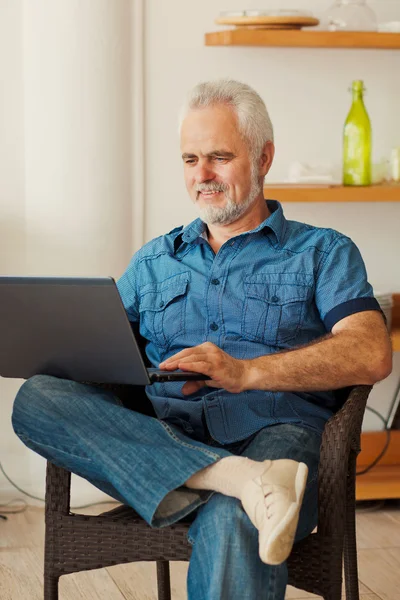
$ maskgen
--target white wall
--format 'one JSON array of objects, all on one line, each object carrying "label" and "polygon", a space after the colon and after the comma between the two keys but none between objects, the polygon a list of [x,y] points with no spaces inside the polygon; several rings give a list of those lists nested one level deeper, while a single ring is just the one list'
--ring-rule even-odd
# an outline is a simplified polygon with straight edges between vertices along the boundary
[{"label": "white wall", "polygon": [[[41,275],[121,276],[132,253],[131,142],[131,43],[130,34],[131,0],[56,0],[50,3],[46,0],[4,1],[0,4],[1,42],[4,47],[0,60],[4,62],[1,118],[5,121],[5,136],[0,138],[0,157],[4,154],[2,186],[2,245],[7,243],[7,253],[2,254],[1,273]],[[21,382],[2,380],[0,382],[1,406],[7,417],[0,427],[2,441],[0,459],[7,473],[22,487],[35,495],[43,496],[43,485],[45,461],[25,448],[12,432],[10,420],[12,401]],[[73,502],[82,502],[101,495],[92,486],[75,478]],[[0,489],[11,490],[0,474]]]},{"label": "white wall", "polygon": [[[277,154],[269,179],[274,182],[286,178],[289,165],[293,159],[340,161],[342,126],[351,100],[347,90],[353,78],[364,78],[368,89],[367,102],[374,130],[375,159],[388,154],[393,145],[400,145],[399,89],[400,52],[388,51],[247,48],[205,48],[203,41],[204,32],[217,29],[212,21],[221,9],[244,7],[243,0],[204,0],[198,4],[184,0],[145,0],[145,195],[132,197],[131,190],[140,190],[141,170],[132,170],[131,141],[140,156],[141,141],[135,137],[141,123],[140,90],[130,88],[139,66],[130,49],[131,5],[140,6],[142,0],[0,0],[0,273],[120,275],[139,239],[142,199],[145,212],[145,241],[197,216],[184,188],[177,133],[177,114],[187,90],[200,80],[229,75],[253,85],[265,99],[275,126]],[[400,290],[398,225],[400,204],[288,204],[284,207],[287,217],[336,228],[352,236],[364,254],[371,281],[378,288]],[[3,419],[0,425],[0,460],[15,482],[37,495],[43,495],[44,461],[24,447],[11,431],[10,419],[13,398],[21,382],[0,379],[0,402]],[[385,412],[400,371],[399,354],[393,376],[375,389],[371,403]],[[88,484],[75,477],[73,503],[104,497]],[[399,0],[382,0],[371,3],[383,19],[399,18]],[[331,2],[319,0],[291,0],[290,7],[308,7],[317,14]],[[9,495],[19,496],[0,474],[0,502]],[[259,0],[246,6],[258,8],[280,6],[278,1]],[[133,30],[140,34],[140,23],[134,20]],[[366,426],[377,428],[374,418]]]},{"label": "white wall", "polygon": [[24,3],[24,34],[25,195],[27,228],[27,264],[29,273],[41,274],[84,275],[120,274],[130,256],[131,247],[130,146],[130,43],[129,0],[119,0],[113,3],[108,0],[59,0],[55,2],[37,0]]},{"label": "white wall", "polygon": [[[3,0],[0,5],[0,179],[0,274],[11,275],[17,272],[25,272],[26,264],[24,180],[24,133],[23,110],[23,59],[22,36],[22,2],[18,0]],[[18,477],[21,463],[26,459],[27,451],[16,439],[9,422],[9,417],[11,413],[12,401],[21,382],[13,380],[0,379],[0,407],[2,418],[0,426],[0,461],[7,465],[12,473]],[[2,501],[1,489],[8,487],[0,473],[0,505]]]},{"label": "white wall", "polygon": [[[276,156],[268,180],[272,182],[286,180],[290,163],[297,159],[306,162],[331,162],[340,166],[342,129],[351,101],[348,90],[353,79],[364,79],[367,88],[366,103],[372,122],[375,160],[389,156],[392,147],[400,146],[400,52],[368,50],[242,47],[204,47],[204,33],[220,29],[213,20],[223,9],[262,8],[283,8],[277,0],[246,1],[240,0],[204,0],[200,3],[177,1],[147,0],[146,8],[146,240],[198,217],[184,187],[177,131],[177,115],[187,90],[201,80],[230,76],[252,85],[265,100],[275,128]],[[284,203],[286,217],[320,226],[332,227],[350,236],[358,245],[364,257],[371,282],[377,290],[400,291],[400,235],[400,203],[334,203],[330,204]],[[394,373],[374,389],[370,401],[371,406],[386,413],[400,375],[400,353],[396,353]],[[369,0],[380,20],[400,19],[400,0]],[[332,0],[291,0],[287,7],[309,9],[318,17],[332,4]],[[375,416],[366,413],[364,429],[380,429],[381,425]]]}]

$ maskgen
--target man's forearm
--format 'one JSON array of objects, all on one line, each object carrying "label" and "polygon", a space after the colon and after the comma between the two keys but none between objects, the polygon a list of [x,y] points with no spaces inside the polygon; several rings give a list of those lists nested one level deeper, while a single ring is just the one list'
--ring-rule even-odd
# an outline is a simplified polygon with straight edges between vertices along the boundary
[{"label": "man's forearm", "polygon": [[261,389],[279,391],[319,391],[336,389],[352,385],[364,384],[371,385],[378,379],[374,375],[374,367],[376,363],[375,344],[369,345],[367,339],[344,333],[339,334],[326,336],[309,345],[285,352],[281,352],[246,361],[245,389]]}]

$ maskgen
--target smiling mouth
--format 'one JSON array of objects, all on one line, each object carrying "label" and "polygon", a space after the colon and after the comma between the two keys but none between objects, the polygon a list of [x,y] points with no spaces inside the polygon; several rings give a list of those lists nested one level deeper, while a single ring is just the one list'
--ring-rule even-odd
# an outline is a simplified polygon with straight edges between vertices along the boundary
[{"label": "smiling mouth", "polygon": [[198,197],[202,196],[204,198],[211,198],[216,196],[217,195],[221,194],[223,192],[198,192]]}]

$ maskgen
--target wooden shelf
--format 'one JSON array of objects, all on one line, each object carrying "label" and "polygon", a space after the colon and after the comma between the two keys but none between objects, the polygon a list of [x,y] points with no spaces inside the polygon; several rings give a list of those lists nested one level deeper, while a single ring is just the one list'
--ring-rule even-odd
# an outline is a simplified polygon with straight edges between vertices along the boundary
[{"label": "wooden shelf", "polygon": [[230,46],[234,45],[243,46],[297,47],[322,48],[345,48],[400,49],[400,33],[370,32],[334,32],[319,30],[295,30],[291,31],[283,30],[278,31],[274,30],[236,28],[212,32],[205,34],[205,46]]},{"label": "wooden shelf", "polygon": [[[368,472],[363,475],[357,476],[356,481],[356,496],[357,500],[374,500],[381,499],[400,498],[400,431],[392,430],[390,444],[385,454],[379,463]],[[377,432],[364,432],[361,436],[361,452],[357,459],[357,471],[360,471],[372,462],[379,454],[385,445],[387,434],[383,431]]]},{"label": "wooden shelf", "polygon": [[400,184],[387,184],[367,186],[363,187],[332,185],[333,186],[323,185],[275,184],[266,185],[264,188],[264,194],[266,198],[276,199],[281,202],[400,202]]},{"label": "wooden shelf", "polygon": [[379,464],[369,472],[356,478],[356,500],[362,500],[396,499],[400,499],[400,464],[396,465],[383,466]]}]

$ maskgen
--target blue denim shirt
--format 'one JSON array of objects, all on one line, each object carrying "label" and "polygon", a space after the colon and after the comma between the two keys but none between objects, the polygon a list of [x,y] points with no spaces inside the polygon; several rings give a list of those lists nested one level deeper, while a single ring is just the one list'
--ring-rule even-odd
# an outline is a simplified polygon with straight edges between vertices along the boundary
[{"label": "blue denim shirt", "polygon": [[[250,359],[305,344],[328,333],[336,322],[353,313],[368,310],[379,310],[358,248],[349,238],[332,229],[320,228],[286,219],[278,202],[268,200],[267,205],[272,214],[256,228],[229,239],[215,255],[207,240],[205,223],[197,219],[185,227],[181,226],[145,244],[133,257],[117,285],[130,322],[140,322],[140,334],[148,340],[146,353],[153,366],[158,367],[160,362],[186,348],[210,341],[237,359]],[[255,390],[234,394],[225,390],[206,387],[188,396],[181,394],[182,381],[148,385],[146,391],[159,418],[178,424],[189,434],[202,436],[204,416],[211,436],[222,444],[234,442],[245,438],[266,426],[278,423],[296,423],[321,431],[335,409],[335,398],[332,392],[283,392]]]}]

